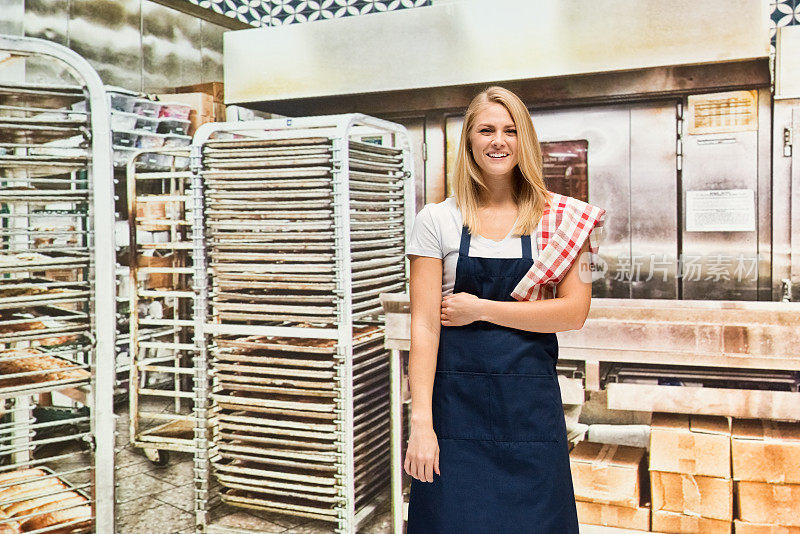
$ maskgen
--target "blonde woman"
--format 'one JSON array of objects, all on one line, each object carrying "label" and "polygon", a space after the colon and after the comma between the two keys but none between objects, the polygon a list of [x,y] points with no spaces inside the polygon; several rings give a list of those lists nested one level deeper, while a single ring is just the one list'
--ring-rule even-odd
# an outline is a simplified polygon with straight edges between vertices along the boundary
[{"label": "blonde woman", "polygon": [[[554,197],[570,199],[547,191],[543,181],[541,149],[528,111],[517,95],[496,86],[476,95],[466,112],[453,178],[455,196],[437,204],[426,205],[417,216],[407,252],[410,259],[411,328],[410,379],[412,402],[409,442],[404,467],[412,479],[408,520],[408,534],[529,533],[578,534],[578,525],[570,471],[565,426],[556,371],[558,348],[555,332],[582,328],[590,307],[592,279],[579,275],[581,268],[588,271],[588,240],[572,243],[571,264],[559,266],[564,274],[535,300],[515,300],[511,295],[536,266],[549,273],[552,269],[538,261],[543,254],[542,223],[555,214]],[[546,254],[562,258],[570,256],[549,247]]]}]

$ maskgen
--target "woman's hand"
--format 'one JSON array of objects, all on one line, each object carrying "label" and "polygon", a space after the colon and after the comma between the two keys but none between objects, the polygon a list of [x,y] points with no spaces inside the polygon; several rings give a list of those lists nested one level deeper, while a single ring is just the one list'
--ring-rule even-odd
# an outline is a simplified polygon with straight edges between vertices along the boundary
[{"label": "woman's hand", "polygon": [[461,292],[456,294],[443,296],[441,310],[441,324],[445,326],[463,326],[471,323],[480,320],[482,312],[482,300],[476,296],[465,292]]},{"label": "woman's hand", "polygon": [[439,467],[439,449],[437,437],[431,425],[427,424],[415,425],[412,423],[406,456],[404,463],[404,470],[411,476],[423,482],[433,482],[433,474],[441,475]]}]

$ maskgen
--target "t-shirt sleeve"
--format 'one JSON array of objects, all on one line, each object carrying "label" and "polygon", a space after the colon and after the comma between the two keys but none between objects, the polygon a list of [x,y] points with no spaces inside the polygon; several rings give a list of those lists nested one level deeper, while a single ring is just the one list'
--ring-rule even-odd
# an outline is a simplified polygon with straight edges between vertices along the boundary
[{"label": "t-shirt sleeve", "polygon": [[428,204],[416,216],[406,251],[407,256],[412,255],[439,258],[443,258],[440,232],[432,213],[432,205]]}]

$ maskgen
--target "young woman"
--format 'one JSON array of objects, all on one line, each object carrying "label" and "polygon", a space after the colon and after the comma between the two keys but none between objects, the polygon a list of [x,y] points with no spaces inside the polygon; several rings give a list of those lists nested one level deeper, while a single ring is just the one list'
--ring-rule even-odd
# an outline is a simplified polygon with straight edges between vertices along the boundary
[{"label": "young woman", "polygon": [[[412,401],[410,435],[404,468],[413,477],[408,515],[408,534],[531,533],[578,534],[578,526],[569,462],[565,425],[556,371],[558,348],[555,332],[582,328],[590,307],[591,279],[579,274],[588,271],[588,255],[579,253],[549,299],[517,301],[510,295],[530,270],[541,250],[536,231],[553,197],[543,183],[541,149],[528,111],[516,94],[493,86],[475,97],[467,110],[453,177],[455,196],[437,204],[426,205],[417,216],[407,252],[410,259],[411,345],[409,372]],[[586,241],[579,247],[580,253],[589,250]]]}]

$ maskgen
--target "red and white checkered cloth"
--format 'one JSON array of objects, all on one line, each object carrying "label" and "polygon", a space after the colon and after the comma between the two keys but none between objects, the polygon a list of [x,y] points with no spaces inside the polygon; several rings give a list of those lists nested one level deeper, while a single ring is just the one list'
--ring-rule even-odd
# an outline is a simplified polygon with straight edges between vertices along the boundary
[{"label": "red and white checkered cloth", "polygon": [[552,193],[552,202],[546,206],[537,229],[539,248],[539,254],[533,265],[511,293],[512,297],[520,301],[540,300],[555,297],[555,288],[571,267],[587,237],[589,241],[591,268],[595,270],[599,262],[598,250],[605,216],[605,210],[568,196]]}]

